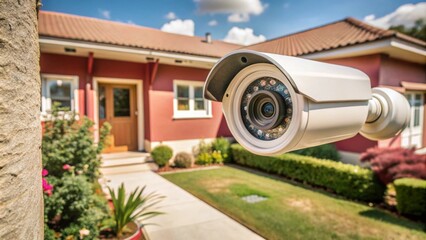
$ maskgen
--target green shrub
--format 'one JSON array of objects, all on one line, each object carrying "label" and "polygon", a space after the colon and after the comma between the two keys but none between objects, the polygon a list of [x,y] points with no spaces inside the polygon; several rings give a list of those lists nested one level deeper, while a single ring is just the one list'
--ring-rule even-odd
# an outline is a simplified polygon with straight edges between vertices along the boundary
[{"label": "green shrub", "polygon": [[214,151],[211,153],[212,163],[217,164],[222,164],[224,160],[223,157],[222,153],[219,151]]},{"label": "green shrub", "polygon": [[[62,117],[57,108],[54,108],[52,115],[52,120],[45,122],[44,131],[42,141],[42,156],[43,168],[48,170],[50,176],[54,176],[60,178],[71,171],[75,172],[79,172],[86,176],[91,182],[95,181],[99,175],[100,157],[98,154],[103,150],[105,138],[108,134],[111,128],[110,124],[104,124],[100,130],[100,141],[96,146],[92,131],[94,123],[85,116],[80,120],[76,120],[74,113],[68,118]],[[64,171],[63,166],[68,165],[74,168],[68,171]]]},{"label": "green shrub", "polygon": [[[108,124],[104,124],[100,130],[100,140],[98,144],[95,144],[93,136],[93,122],[84,117],[79,120],[74,113],[69,113],[69,117],[65,117],[60,111],[67,111],[67,109],[58,109],[56,103],[53,108],[50,120],[45,123],[42,141],[42,159],[44,171],[43,172],[43,180],[49,189],[44,191],[44,207],[45,239],[57,239],[57,235],[62,239],[79,239],[82,237],[85,239],[95,239],[99,234],[100,223],[107,217],[108,213],[105,199],[94,194],[93,189],[94,183],[99,175],[100,158],[98,155],[102,150],[105,144],[105,139],[112,127]],[[86,229],[89,233],[87,236],[80,236],[80,231]]]},{"label": "green shrub", "polygon": [[202,139],[196,147],[194,147],[193,152],[194,156],[198,157],[200,154],[207,153],[211,153],[212,151],[212,144],[207,143],[203,140]]},{"label": "green shrub", "polygon": [[426,218],[426,181],[418,179],[410,178],[403,178],[395,180],[394,184],[396,192],[397,206],[398,211],[402,214],[412,216]]},{"label": "green shrub", "polygon": [[226,162],[231,162],[230,143],[227,138],[221,137],[220,138],[216,138],[212,143],[212,149],[213,151],[217,151],[221,153],[223,161]]},{"label": "green shrub", "polygon": [[195,163],[199,165],[208,165],[213,163],[213,159],[211,154],[209,153],[202,153],[198,155]]},{"label": "green shrub", "polygon": [[[53,177],[48,177],[48,181],[51,182],[54,187],[52,195],[48,196],[45,195],[44,201],[45,211],[45,221],[50,228],[60,233],[65,238],[68,236],[74,236],[75,239],[79,238],[81,229],[88,229],[90,232],[88,239],[92,239],[98,237],[100,224],[107,216],[107,209],[105,200],[93,194],[92,185],[85,176],[81,176],[67,175],[69,176],[64,176],[60,179]],[[48,231],[50,236],[52,234]]]},{"label": "green shrub", "polygon": [[165,145],[161,145],[156,147],[152,150],[151,155],[154,161],[156,162],[159,167],[162,167],[168,165],[169,160],[173,157],[173,151],[169,146]]},{"label": "green shrub", "polygon": [[181,152],[177,154],[176,155],[174,159],[174,163],[175,167],[182,168],[190,168],[193,164],[194,161],[193,158],[192,154],[185,152]]},{"label": "green shrub", "polygon": [[336,148],[333,144],[326,144],[322,145],[298,150],[291,152],[293,153],[306,156],[311,156],[319,159],[323,159],[339,161],[340,159],[340,155]]},{"label": "green shrub", "polygon": [[271,173],[278,174],[286,177],[329,189],[340,195],[353,199],[365,201],[377,202],[382,201],[385,189],[385,186],[378,181],[371,170],[343,163],[326,160],[320,160],[312,157],[302,156],[290,153],[275,157],[258,156],[251,153],[246,150],[238,144],[233,144],[231,147],[234,161],[239,164],[258,169]]}]

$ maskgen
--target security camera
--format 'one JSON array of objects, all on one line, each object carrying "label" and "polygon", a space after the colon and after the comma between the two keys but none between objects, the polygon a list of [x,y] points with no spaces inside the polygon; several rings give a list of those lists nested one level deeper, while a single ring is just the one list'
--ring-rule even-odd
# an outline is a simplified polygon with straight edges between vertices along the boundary
[{"label": "security camera", "polygon": [[222,102],[223,111],[230,130],[237,141],[244,147],[255,154],[264,155],[275,155],[298,149],[315,146],[350,138],[360,133],[367,138],[377,140],[390,138],[400,133],[408,125],[410,108],[406,99],[400,94],[390,89],[384,88],[375,88],[371,90],[369,77],[363,72],[352,68],[292,57],[246,50],[238,50],[227,55],[220,60],[209,73],[204,89],[204,97],[210,100]]}]

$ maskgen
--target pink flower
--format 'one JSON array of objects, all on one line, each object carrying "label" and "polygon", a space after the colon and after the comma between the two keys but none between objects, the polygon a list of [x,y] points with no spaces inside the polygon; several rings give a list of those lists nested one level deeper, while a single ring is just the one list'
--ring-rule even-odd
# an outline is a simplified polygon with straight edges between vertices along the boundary
[{"label": "pink flower", "polygon": [[45,169],[43,169],[42,172],[42,177],[44,177],[48,175],[48,171]]},{"label": "pink flower", "polygon": [[42,182],[43,192],[47,193],[50,196],[52,194],[53,186],[49,184],[45,178],[42,178]]},{"label": "pink flower", "polygon": [[65,164],[64,166],[63,164],[63,170],[69,171],[68,170],[72,167],[68,164]]}]

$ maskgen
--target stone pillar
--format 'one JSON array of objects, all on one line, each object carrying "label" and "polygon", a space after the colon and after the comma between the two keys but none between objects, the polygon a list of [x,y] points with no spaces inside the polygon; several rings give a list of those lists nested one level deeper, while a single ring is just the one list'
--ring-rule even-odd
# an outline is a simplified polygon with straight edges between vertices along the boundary
[{"label": "stone pillar", "polygon": [[37,22],[36,0],[0,0],[0,7],[0,239],[43,239],[43,205],[41,171],[41,124],[39,116],[40,112],[40,97],[39,52]]}]

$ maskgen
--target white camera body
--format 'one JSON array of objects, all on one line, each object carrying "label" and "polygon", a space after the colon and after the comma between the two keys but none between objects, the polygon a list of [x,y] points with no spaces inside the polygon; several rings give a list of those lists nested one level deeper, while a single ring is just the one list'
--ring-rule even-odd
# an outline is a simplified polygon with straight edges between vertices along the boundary
[{"label": "white camera body", "polygon": [[399,133],[409,122],[409,105],[405,98],[392,90],[379,88],[372,94],[369,77],[365,73],[352,68],[292,57],[246,50],[237,50],[224,57],[214,66],[207,78],[204,90],[204,97],[210,100],[223,102],[223,111],[230,130],[237,141],[244,147],[255,154],[264,155],[276,155],[290,151],[337,141],[355,136],[358,132],[371,139],[382,139],[391,137]]}]

